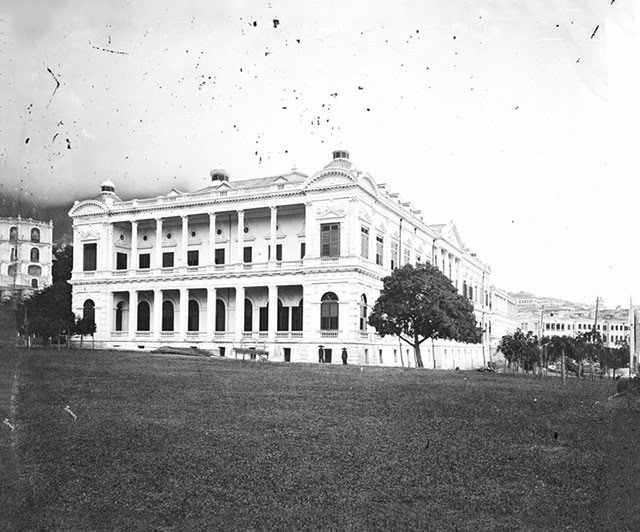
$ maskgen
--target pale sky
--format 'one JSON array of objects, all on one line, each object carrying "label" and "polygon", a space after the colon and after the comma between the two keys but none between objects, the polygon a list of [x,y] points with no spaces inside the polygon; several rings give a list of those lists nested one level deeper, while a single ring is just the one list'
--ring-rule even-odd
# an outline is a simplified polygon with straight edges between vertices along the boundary
[{"label": "pale sky", "polygon": [[422,210],[428,224],[454,220],[465,243],[492,267],[496,286],[589,303],[601,295],[607,305],[627,304],[630,294],[640,303],[640,279],[632,276],[640,259],[635,237],[638,169],[638,20],[632,0],[590,0],[238,1],[174,1],[0,0],[0,190],[53,204],[94,196],[102,180],[113,179],[121,197],[147,197],[176,187],[187,192],[207,185],[209,169],[223,166],[234,180],[280,174],[295,166],[311,175],[329,161],[333,148],[348,148],[354,163]]}]

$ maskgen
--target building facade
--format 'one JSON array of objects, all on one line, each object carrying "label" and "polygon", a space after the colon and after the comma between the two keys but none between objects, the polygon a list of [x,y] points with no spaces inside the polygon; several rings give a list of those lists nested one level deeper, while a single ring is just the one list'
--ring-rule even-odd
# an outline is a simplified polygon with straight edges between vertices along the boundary
[{"label": "building facade", "polygon": [[45,222],[18,217],[16,218],[0,218],[0,289],[3,299],[11,297],[15,294],[21,298],[35,291],[50,285],[52,281],[52,252],[53,226],[52,222]]},{"label": "building facade", "polygon": [[494,287],[492,290],[490,306],[491,314],[489,325],[490,349],[492,359],[502,359],[503,355],[496,350],[501,338],[505,335],[514,333],[519,327],[517,316],[517,300],[504,291]]},{"label": "building facade", "polygon": [[429,262],[439,268],[474,305],[478,323],[485,331],[482,344],[469,345],[446,341],[423,344],[422,354],[425,367],[446,368],[482,366],[489,358],[490,268],[464,246],[453,223],[431,226],[423,221],[421,212],[353,165],[346,151],[334,151],[332,160],[321,170],[310,177],[296,170],[283,175],[233,182],[223,170],[211,171],[211,185],[189,194],[174,190],[165,195],[141,200],[122,201],[115,195],[115,186],[107,180],[96,198],[75,203],[70,212],[74,225],[73,312],[96,320],[95,343],[102,348],[152,349],[162,345],[198,346],[232,356],[236,347],[267,349],[274,360],[317,362],[319,345],[324,346],[326,360],[339,363],[342,348],[347,347],[350,363],[414,366],[413,348],[389,337],[379,338],[366,319],[382,287],[381,279],[394,269],[408,263]]},{"label": "building facade", "polygon": [[535,333],[538,337],[545,336],[570,336],[574,337],[593,330],[594,326],[601,335],[604,346],[613,348],[618,346],[622,343],[629,340],[629,325],[628,312],[622,312],[602,311],[597,320],[594,313],[557,310],[541,310],[534,313],[522,313],[517,317],[520,321],[519,325],[522,331]]}]

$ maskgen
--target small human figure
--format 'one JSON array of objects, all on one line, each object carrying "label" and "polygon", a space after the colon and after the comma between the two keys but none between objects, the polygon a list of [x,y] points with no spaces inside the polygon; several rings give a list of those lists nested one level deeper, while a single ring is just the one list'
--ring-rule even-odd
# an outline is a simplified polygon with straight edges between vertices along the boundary
[{"label": "small human figure", "polygon": [[319,362],[320,363],[324,363],[324,349],[323,345],[320,345],[318,350]]},{"label": "small human figure", "polygon": [[347,361],[348,355],[346,347],[343,347],[342,350],[342,354],[341,354],[343,365],[347,365]]}]

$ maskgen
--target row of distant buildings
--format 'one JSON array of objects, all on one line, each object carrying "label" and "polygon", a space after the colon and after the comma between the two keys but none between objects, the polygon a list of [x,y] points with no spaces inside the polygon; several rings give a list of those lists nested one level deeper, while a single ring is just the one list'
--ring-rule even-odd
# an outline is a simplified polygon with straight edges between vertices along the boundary
[{"label": "row of distant buildings", "polygon": [[[200,347],[231,355],[237,347],[267,350],[272,360],[311,362],[317,360],[319,346],[323,346],[325,360],[336,361],[345,346],[353,363],[384,365],[413,365],[413,349],[391,337],[381,338],[366,320],[382,288],[382,278],[403,265],[427,262],[438,268],[473,306],[477,323],[483,332],[481,342],[473,345],[441,340],[423,343],[422,354],[427,368],[469,368],[483,365],[496,357],[499,338],[519,328],[540,335],[575,335],[597,326],[607,345],[616,346],[629,332],[623,316],[601,313],[597,324],[588,308],[522,293],[510,294],[493,285],[490,267],[464,244],[454,223],[428,225],[420,210],[352,163],[348,152],[338,149],[325,167],[310,176],[296,170],[272,177],[235,181],[223,170],[211,171],[209,185],[193,192],[170,191],[162,196],[124,201],[117,196],[114,183],[105,180],[97,197],[75,203],[68,215],[73,219],[73,311],[96,322],[95,345],[101,348],[147,350],[163,346]],[[0,272],[3,295],[26,294],[51,284],[52,224],[18,217],[0,219]]]},{"label": "row of distant buildings", "polygon": [[520,293],[511,294],[516,301],[518,327],[525,332],[531,332],[539,336],[576,336],[583,333],[595,330],[601,334],[604,345],[608,347],[616,347],[629,340],[630,323],[629,318],[629,310],[621,308],[611,309],[598,308],[594,305],[578,304],[552,298],[539,298],[529,293]]}]

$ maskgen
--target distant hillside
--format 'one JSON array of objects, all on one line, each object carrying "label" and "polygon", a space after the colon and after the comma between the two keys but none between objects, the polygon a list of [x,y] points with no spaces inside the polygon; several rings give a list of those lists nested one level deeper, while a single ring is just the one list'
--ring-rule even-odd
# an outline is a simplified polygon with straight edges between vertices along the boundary
[{"label": "distant hillside", "polygon": [[40,205],[34,202],[20,198],[13,197],[6,194],[0,193],[0,217],[17,217],[18,215],[24,218],[31,218],[43,221],[47,221],[52,220],[54,225],[53,238],[55,243],[72,242],[72,222],[67,213],[72,206],[72,202],[61,205]]}]

